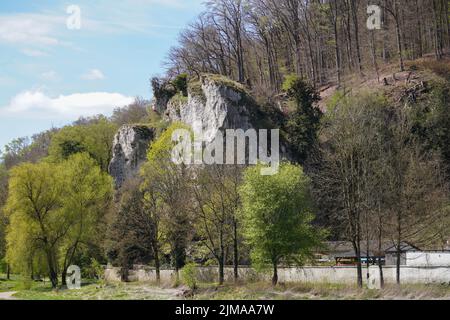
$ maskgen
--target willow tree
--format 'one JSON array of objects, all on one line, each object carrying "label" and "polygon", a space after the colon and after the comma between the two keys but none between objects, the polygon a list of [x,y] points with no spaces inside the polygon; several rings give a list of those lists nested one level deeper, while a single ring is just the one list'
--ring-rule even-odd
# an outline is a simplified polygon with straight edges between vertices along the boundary
[{"label": "willow tree", "polygon": [[38,164],[23,164],[11,170],[9,193],[6,210],[10,220],[9,231],[7,237],[7,260],[12,263],[13,267],[19,270],[25,270],[36,251],[45,256],[48,275],[53,287],[56,288],[58,284],[58,245],[69,229],[70,223],[64,219],[64,215],[60,205],[59,198],[63,191],[63,182],[58,171],[51,165],[47,163]]},{"label": "willow tree", "polygon": [[45,269],[54,288],[58,287],[58,275],[62,272],[64,284],[66,269],[83,247],[95,242],[99,224],[112,189],[112,183],[111,178],[101,171],[95,162],[87,154],[78,154],[61,163],[53,163],[43,162],[35,164],[27,163],[11,169],[8,200],[5,210],[10,221],[7,232],[7,261],[11,263],[14,268],[28,274],[33,271],[31,267],[41,260],[40,269]]},{"label": "willow tree", "polygon": [[94,160],[84,153],[71,156],[69,159],[60,164],[61,172],[61,176],[63,183],[63,192],[59,197],[65,220],[72,222],[68,230],[62,241],[60,251],[60,260],[62,284],[65,285],[66,275],[67,268],[74,262],[79,254],[91,248],[98,247],[102,236],[106,232],[102,228],[104,215],[110,202],[113,188],[112,178],[101,170]]}]

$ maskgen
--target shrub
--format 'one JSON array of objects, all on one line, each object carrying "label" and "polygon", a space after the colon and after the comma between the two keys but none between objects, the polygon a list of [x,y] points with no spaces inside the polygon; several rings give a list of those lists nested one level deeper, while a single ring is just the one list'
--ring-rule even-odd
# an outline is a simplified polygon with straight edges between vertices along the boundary
[{"label": "shrub", "polygon": [[173,86],[175,87],[178,92],[176,93],[182,93],[182,95],[186,97],[188,95],[187,91],[188,85],[188,75],[184,73],[179,75],[172,81]]},{"label": "shrub", "polygon": [[198,272],[196,264],[192,263],[188,263],[190,264],[185,265],[183,269],[181,271],[183,284],[184,284],[192,290],[195,290],[197,287],[198,276]]},{"label": "shrub", "polygon": [[92,257],[91,262],[88,268],[88,274],[89,278],[98,280],[102,280],[104,277],[104,269],[102,265],[94,258],[93,259]]}]

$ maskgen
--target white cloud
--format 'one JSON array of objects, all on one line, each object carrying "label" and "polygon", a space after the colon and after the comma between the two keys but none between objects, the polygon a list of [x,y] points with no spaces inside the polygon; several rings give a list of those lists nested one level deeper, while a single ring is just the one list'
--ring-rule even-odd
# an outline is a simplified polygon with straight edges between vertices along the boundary
[{"label": "white cloud", "polygon": [[65,22],[64,17],[58,16],[39,14],[15,14],[13,15],[6,15],[0,16],[0,42],[3,42],[11,44],[24,45],[32,45],[51,46],[60,44],[60,42],[56,36],[57,25]]},{"label": "white cloud", "polygon": [[92,69],[88,71],[88,72],[81,76],[82,79],[89,80],[101,80],[105,79],[105,77],[101,70],[96,69]]},{"label": "white cloud", "polygon": [[132,97],[128,97],[118,93],[97,92],[87,93],[78,93],[67,95],[61,95],[57,97],[51,97],[39,90],[34,91],[26,91],[19,94],[12,98],[8,106],[0,109],[0,116],[24,117],[28,117],[46,119],[73,120],[79,117],[83,116],[87,117],[99,114],[109,115],[116,107],[120,107],[131,104],[135,99]]}]

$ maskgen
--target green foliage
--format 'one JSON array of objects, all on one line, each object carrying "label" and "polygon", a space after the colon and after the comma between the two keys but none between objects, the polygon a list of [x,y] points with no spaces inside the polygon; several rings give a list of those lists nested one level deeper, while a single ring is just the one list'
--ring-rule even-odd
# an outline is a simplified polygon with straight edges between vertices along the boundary
[{"label": "green foliage", "polygon": [[345,101],[346,97],[345,92],[341,90],[337,90],[329,99],[327,103],[327,109],[328,113],[333,113],[336,107],[343,101]]},{"label": "green foliage", "polygon": [[112,180],[108,175],[102,172],[93,159],[86,154],[77,154],[58,164],[43,162],[35,164],[23,164],[12,169],[11,173],[9,194],[6,209],[10,222],[7,235],[7,259],[16,271],[26,274],[40,272],[48,272],[53,284],[57,284],[57,270],[64,270],[87,244],[92,243],[101,236],[98,227],[112,191]]},{"label": "green foliage", "polygon": [[160,237],[169,248],[169,252],[171,256],[173,265],[177,270],[183,266],[185,258],[188,241],[191,231],[190,207],[189,178],[186,168],[182,165],[178,166],[172,160],[172,151],[176,142],[172,141],[172,136],[175,131],[179,129],[189,130],[188,126],[178,123],[174,123],[155,141],[152,144],[148,153],[148,162],[142,166],[141,173],[143,180],[142,188],[145,193],[145,199],[152,212],[159,222],[159,228],[158,233],[162,233]]},{"label": "green foliage", "polygon": [[250,167],[245,173],[244,182],[241,188],[243,211],[244,233],[251,249],[252,265],[260,269],[268,264],[275,267],[282,261],[288,263],[292,261],[302,263],[309,257],[313,248],[318,246],[323,238],[324,232],[314,228],[311,224],[314,217],[312,213],[312,203],[309,192],[309,180],[303,172],[302,168],[288,163],[283,163],[278,174],[271,176],[260,175],[261,165]]},{"label": "green foliage", "polygon": [[122,187],[120,200],[110,223],[107,234],[106,249],[109,261],[120,267],[123,280],[127,280],[129,270],[133,264],[146,264],[150,262],[153,254],[152,247],[156,227],[152,219],[151,215],[147,213],[144,207],[143,196],[138,179],[131,179]]},{"label": "green foliage", "polygon": [[61,177],[64,182],[63,193],[59,195],[59,200],[61,204],[61,209],[64,213],[64,219],[71,222],[71,224],[60,244],[60,264],[64,270],[73,263],[77,257],[86,251],[90,250],[102,242],[102,236],[105,231],[102,227],[103,223],[103,218],[109,204],[112,194],[113,187],[112,178],[101,170],[93,159],[83,152],[72,156],[60,165]]},{"label": "green foliage", "polygon": [[189,263],[185,265],[181,271],[182,280],[183,284],[184,284],[192,290],[193,290],[197,289],[198,279],[198,272],[197,267],[195,263]]},{"label": "green foliage", "polygon": [[450,82],[440,82],[433,84],[431,93],[425,99],[420,101],[414,105],[411,112],[414,124],[412,129],[414,135],[418,137],[425,145],[428,150],[434,150],[440,152],[447,168],[447,173],[450,178]]},{"label": "green foliage", "polygon": [[320,124],[322,113],[314,104],[320,100],[320,97],[314,88],[295,75],[289,75],[286,79],[283,85],[283,89],[290,98],[294,100],[296,104],[296,108],[290,117],[287,124],[287,129],[288,139],[294,151],[296,159],[302,163],[305,162],[312,151],[317,140],[317,133],[320,127]]},{"label": "green foliage", "polygon": [[188,93],[188,75],[185,73],[181,73],[183,74],[179,74],[172,82],[178,93],[180,93],[184,96],[186,97]]},{"label": "green foliage", "polygon": [[5,255],[6,247],[5,239],[6,233],[7,220],[3,211],[3,208],[6,202],[7,196],[7,192],[8,174],[6,169],[3,163],[0,163],[0,261],[0,265],[2,265],[3,259]]},{"label": "green foliage", "polygon": [[101,281],[103,281],[105,272],[104,268],[98,260],[94,258],[91,258],[91,262],[87,270],[87,274],[90,280],[91,279],[95,279]]},{"label": "green foliage", "polygon": [[63,128],[53,136],[49,150],[49,161],[58,162],[68,159],[72,155],[83,152],[87,152],[106,173],[108,166],[112,156],[112,150],[113,138],[118,128],[117,125],[104,118],[101,118],[96,121],[86,124],[67,126]]},{"label": "green foliage", "polygon": [[[172,123],[169,127],[158,139],[151,144],[148,154],[149,165],[158,165],[158,162],[161,160],[165,162],[171,159],[172,151],[173,148],[176,144],[176,142],[172,141],[172,137],[175,131],[181,129],[187,130],[191,131],[189,127],[181,123]],[[162,170],[166,167],[167,163],[163,164],[161,162],[162,167],[159,168]],[[172,164],[174,168],[177,165]]]}]

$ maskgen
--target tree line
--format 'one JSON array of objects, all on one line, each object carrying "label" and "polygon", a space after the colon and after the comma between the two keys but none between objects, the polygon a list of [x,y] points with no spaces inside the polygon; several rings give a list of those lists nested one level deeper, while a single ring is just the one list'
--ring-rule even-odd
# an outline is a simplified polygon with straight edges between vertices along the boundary
[{"label": "tree line", "polygon": [[[389,241],[397,250],[397,280],[400,284],[400,266],[401,244],[405,241],[427,248],[442,248],[450,236],[449,175],[449,112],[450,86],[442,70],[431,63],[431,72],[443,75],[435,78],[421,98],[410,94],[397,101],[382,91],[371,91],[348,94],[338,90],[330,100],[325,115],[313,105],[319,98],[316,90],[299,77],[287,76],[282,88],[295,109],[283,125],[297,160],[293,164],[283,163],[279,174],[273,177],[259,176],[259,167],[227,166],[187,167],[171,163],[172,132],[180,128],[190,129],[181,123],[166,124],[161,117],[141,102],[116,110],[112,118],[100,117],[79,120],[71,125],[35,136],[31,144],[25,139],[17,139],[7,146],[0,169],[1,193],[1,253],[8,270],[24,273],[33,278],[47,275],[55,287],[65,281],[65,271],[71,263],[79,264],[87,274],[99,264],[113,263],[121,268],[123,279],[127,279],[129,270],[137,263],[154,265],[159,279],[161,267],[173,267],[177,273],[188,263],[218,266],[218,281],[223,284],[225,264],[233,264],[235,280],[239,277],[238,265],[251,264],[258,269],[272,268],[274,285],[278,280],[278,266],[314,263],[313,252],[320,252],[323,239],[347,240],[352,243],[358,263],[357,284],[363,285],[362,257],[371,250],[382,250],[382,243]],[[115,194],[106,168],[111,156],[111,142],[119,124],[142,122],[160,129],[148,152],[148,156],[138,176],[130,180]],[[383,266],[379,259],[380,276],[383,280]]]},{"label": "tree line", "polygon": [[[194,77],[204,73],[221,74],[253,88],[256,93],[265,97],[281,92],[284,76],[293,73],[317,86],[335,82],[341,85],[343,77],[356,73],[380,73],[380,64],[397,63],[399,71],[405,71],[405,61],[420,58],[429,53],[433,54],[437,59],[441,59],[450,45],[449,0],[384,0],[368,1],[346,0],[212,0],[206,2],[206,10],[187,28],[180,35],[179,44],[171,49],[166,60],[169,78],[184,72]],[[366,25],[369,17],[367,10],[368,5],[378,5],[381,9],[382,30],[369,30]]]},{"label": "tree line", "polygon": [[[123,279],[127,279],[130,268],[138,262],[156,267],[158,277],[162,267],[172,267],[177,273],[188,262],[218,266],[218,281],[223,284],[225,264],[233,265],[236,280],[239,264],[251,264],[259,269],[272,268],[274,285],[278,280],[278,266],[309,264],[324,239],[351,241],[357,258],[357,282],[363,284],[362,257],[374,248],[381,252],[383,242],[389,241],[397,250],[397,283],[401,281],[400,267],[401,243],[407,241],[425,248],[442,248],[450,236],[449,194],[450,168],[450,71],[446,62],[406,62],[432,53],[436,60],[442,60],[449,45],[448,1],[400,0],[373,1],[383,10],[383,31],[370,31],[365,27],[367,2],[351,0],[309,1],[285,0],[217,0],[207,2],[207,11],[180,35],[180,44],[169,52],[167,76],[185,96],[187,81],[204,73],[217,73],[240,82],[258,98],[259,107],[269,110],[277,127],[281,129],[293,153],[292,163],[283,163],[279,175],[272,177],[259,176],[257,167],[210,166],[205,168],[177,166],[170,161],[171,132],[185,125],[168,123],[141,98],[130,106],[116,109],[112,117],[83,118],[61,129],[52,129],[32,137],[16,139],[6,146],[0,165],[0,266],[6,272],[23,273],[30,277],[48,276],[54,287],[65,281],[65,271],[71,263],[79,264],[85,272],[90,272],[99,264],[113,263],[121,268]],[[157,129],[157,139],[149,146],[148,159],[135,179],[130,179],[119,192],[114,192],[107,170],[112,154],[113,135],[122,124],[146,124]],[[348,92],[345,77],[370,72],[380,74],[383,63],[398,63],[397,70],[416,69],[430,76],[430,81],[421,84],[421,92],[408,88],[400,98],[387,91]],[[325,114],[315,106],[320,99],[317,86],[335,82],[340,89],[329,100]],[[290,110],[281,112],[277,102],[280,96]],[[383,265],[379,259],[379,270],[383,280]]]}]

